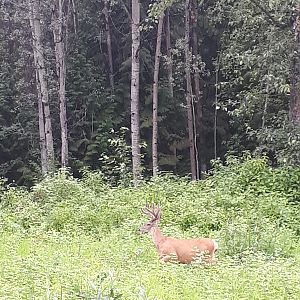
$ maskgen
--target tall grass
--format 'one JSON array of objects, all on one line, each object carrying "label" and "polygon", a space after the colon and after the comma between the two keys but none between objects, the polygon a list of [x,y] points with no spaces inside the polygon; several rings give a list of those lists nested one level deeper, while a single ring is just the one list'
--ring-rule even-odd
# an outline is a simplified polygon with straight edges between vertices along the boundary
[{"label": "tall grass", "polygon": [[[300,202],[299,195],[300,169],[271,169],[264,159],[247,159],[241,162],[231,158],[225,167],[216,163],[213,175],[202,181],[194,183],[169,175],[165,175],[145,183],[137,189],[129,187],[109,187],[99,174],[87,172],[82,180],[75,179],[65,173],[59,173],[44,180],[28,191],[17,188],[3,188],[0,194],[0,221],[1,229],[0,252],[0,299],[284,299],[300,299],[299,275],[300,259],[299,229],[300,225],[299,212]],[[147,202],[160,203],[162,210],[161,228],[164,233],[176,237],[189,237],[208,236],[219,240],[218,265],[208,268],[196,265],[185,266],[176,264],[160,265],[154,247],[149,239],[138,234],[137,229],[145,221],[139,210]]]}]

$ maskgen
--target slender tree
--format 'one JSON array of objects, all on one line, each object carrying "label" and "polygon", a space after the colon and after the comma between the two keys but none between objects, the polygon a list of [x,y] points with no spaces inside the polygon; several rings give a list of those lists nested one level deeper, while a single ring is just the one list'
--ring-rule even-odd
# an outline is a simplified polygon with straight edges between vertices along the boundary
[{"label": "slender tree", "polygon": [[192,7],[191,12],[191,18],[192,40],[192,45],[193,63],[195,67],[193,72],[195,101],[199,103],[199,107],[198,118],[202,120],[202,100],[201,95],[200,80],[201,82],[200,73],[198,67],[197,68],[198,62],[198,55],[199,57],[198,48],[197,24],[198,16],[198,1],[196,0],[191,0]]},{"label": "slender tree", "polygon": [[214,158],[216,161],[217,157],[217,129],[218,123],[217,125],[218,118],[217,120],[218,114],[218,102],[219,92],[218,88],[219,80],[219,57],[218,55],[216,59],[215,78],[215,93],[214,118]]},{"label": "slender tree", "polygon": [[193,114],[193,102],[191,74],[191,67],[190,69],[191,62],[190,39],[190,0],[186,0],[185,3],[185,61],[186,83],[186,93],[187,111],[188,133],[189,140],[190,158],[191,170],[192,180],[196,180],[197,178],[196,166],[195,151],[194,129]]},{"label": "slender tree", "polygon": [[[49,169],[49,163],[47,155],[46,139],[45,128],[45,121],[43,108],[42,95],[40,89],[40,87],[37,88],[38,100],[38,115],[39,123],[38,121],[39,127],[39,137],[41,156],[41,162],[42,174],[45,175],[48,173]],[[38,74],[36,70],[36,81],[38,81]],[[37,85],[39,85],[38,82]]]},{"label": "slender tree", "polygon": [[48,91],[46,70],[44,58],[44,51],[41,40],[41,32],[40,9],[40,0],[33,0],[29,1],[30,13],[30,18],[29,18],[32,36],[32,40],[34,61],[36,73],[36,80],[38,100],[39,127],[41,158],[42,171],[44,175],[45,174],[50,171],[54,171],[54,153],[52,129],[50,112],[49,101],[49,93]]},{"label": "slender tree", "polygon": [[35,28],[41,23],[35,24],[36,14],[36,10],[35,5],[36,7],[36,1],[28,3],[30,4],[30,18],[29,18],[32,35],[32,42],[34,61],[35,70],[36,78],[36,84],[38,100],[38,115],[39,123],[38,121],[39,127],[39,137],[41,156],[41,166],[43,175],[47,174],[49,166],[48,167],[47,150],[46,146],[45,125],[45,120],[44,116],[42,99],[41,88],[39,79],[37,54]]},{"label": "slender tree", "polygon": [[66,75],[65,52],[65,27],[66,25],[64,19],[64,4],[63,0],[55,0],[53,7],[53,34],[55,50],[56,64],[56,69],[58,81],[59,90],[58,94],[59,96],[60,108],[60,115],[61,137],[61,165],[64,169],[68,164],[68,137],[67,122],[66,99]]},{"label": "slender tree", "polygon": [[140,31],[139,27],[140,19],[140,4],[139,0],[132,0],[132,60],[131,83],[131,128],[132,150],[133,174],[133,181],[135,186],[137,186],[140,180],[141,174],[140,142],[139,105],[139,79],[140,65],[139,58],[140,36]]},{"label": "slender tree", "polygon": [[[199,141],[202,148],[204,146],[203,135],[203,101],[201,91],[201,81],[200,72],[198,66],[198,58],[199,54],[198,49],[198,36],[197,32],[198,24],[197,25],[198,19],[198,0],[191,0],[191,18],[192,40],[192,49],[193,59],[192,59],[194,67],[193,73],[194,91],[193,95],[194,95],[196,106],[196,112],[194,112],[194,120],[195,120],[197,114],[197,121],[194,121],[194,138],[195,147],[196,167],[197,178],[199,178],[199,164],[197,136],[199,136]],[[204,165],[203,157],[202,159],[202,164]],[[205,169],[201,165],[201,170]]]},{"label": "slender tree", "polygon": [[296,125],[300,125],[300,82],[299,78],[300,74],[300,4],[299,2],[297,9],[297,14],[294,26],[295,30],[295,53],[294,57],[292,73],[291,88],[291,96],[290,100],[289,113],[290,121]]},{"label": "slender tree", "polygon": [[161,47],[162,33],[163,27],[164,15],[161,15],[159,19],[157,33],[157,37],[155,57],[154,71],[153,90],[153,123],[152,146],[152,151],[153,171],[153,176],[157,176],[158,170],[158,90],[159,72],[161,52]]},{"label": "slender tree", "polygon": [[167,63],[167,67],[168,81],[170,97],[172,98],[174,97],[173,86],[173,70],[172,57],[171,48],[172,50],[171,43],[171,38],[170,19],[170,10],[168,7],[166,11],[165,25],[166,45]]}]

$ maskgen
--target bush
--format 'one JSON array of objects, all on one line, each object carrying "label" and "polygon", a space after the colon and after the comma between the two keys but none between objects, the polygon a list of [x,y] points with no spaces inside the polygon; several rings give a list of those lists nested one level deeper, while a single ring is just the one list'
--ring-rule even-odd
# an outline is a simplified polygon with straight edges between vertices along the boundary
[{"label": "bush", "polygon": [[74,235],[84,233],[100,237],[118,227],[124,233],[129,231],[136,235],[137,228],[146,220],[139,210],[146,203],[160,203],[162,210],[161,226],[164,233],[177,237],[186,237],[209,236],[219,240],[222,255],[234,256],[246,251],[263,252],[269,255],[291,255],[295,242],[299,237],[300,220],[299,215],[299,188],[297,184],[299,177],[299,169],[272,169],[264,158],[254,159],[247,158],[242,161],[230,158],[225,166],[216,164],[213,175],[202,181],[190,182],[184,178],[177,178],[167,174],[149,181],[137,189],[129,187],[108,187],[98,173],[86,173],[82,180],[75,179],[65,172],[60,172],[43,180],[29,192],[16,188],[9,188],[1,193],[1,213],[0,220],[3,230],[28,232],[38,230],[63,232]]}]

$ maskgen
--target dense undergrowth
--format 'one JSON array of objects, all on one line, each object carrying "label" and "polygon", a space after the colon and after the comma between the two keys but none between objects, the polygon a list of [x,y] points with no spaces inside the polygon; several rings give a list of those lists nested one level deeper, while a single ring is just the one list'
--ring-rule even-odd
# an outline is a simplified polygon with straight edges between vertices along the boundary
[{"label": "dense undergrowth", "polygon": [[[1,233],[0,262],[2,266],[0,295],[3,299],[33,299],[130,299],[298,299],[300,295],[299,281],[300,253],[299,237],[300,233],[300,169],[286,168],[272,169],[264,159],[246,159],[242,162],[236,159],[229,159],[226,166],[216,162],[213,174],[203,181],[192,183],[186,179],[165,175],[145,183],[137,189],[129,187],[111,187],[105,183],[100,174],[87,172],[81,180],[75,179],[63,172],[47,178],[33,187],[31,191],[10,187],[3,187],[0,196],[1,213],[0,217]],[[208,269],[191,266],[170,265],[162,266],[158,264],[154,248],[148,238],[140,236],[137,231],[144,219],[139,209],[147,202],[160,203],[162,210],[161,228],[164,233],[176,237],[186,237],[209,236],[219,241],[219,264]],[[13,293],[14,287],[19,292]],[[30,274],[28,279],[24,272]],[[109,298],[101,298],[104,294]]]}]

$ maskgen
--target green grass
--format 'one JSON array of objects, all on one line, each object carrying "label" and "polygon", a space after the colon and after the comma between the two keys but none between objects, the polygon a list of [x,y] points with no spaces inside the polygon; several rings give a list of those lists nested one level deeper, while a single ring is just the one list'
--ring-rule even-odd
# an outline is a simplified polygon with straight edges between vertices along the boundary
[{"label": "green grass", "polygon": [[[137,189],[126,187],[113,188],[105,184],[99,174],[87,173],[83,179],[77,180],[62,172],[47,178],[29,191],[18,188],[0,187],[0,299],[39,299],[54,300],[77,299],[96,300],[131,299],[188,300],[211,299],[215,300],[234,299],[300,299],[300,169],[271,169],[264,159],[248,159],[243,162],[234,160],[227,166],[216,166],[215,174],[204,181],[192,183],[185,179],[163,176],[144,184]],[[218,262],[215,266],[160,264],[155,248],[148,236],[138,234],[138,228],[145,220],[139,209],[147,202],[160,203],[162,210],[161,230],[166,234],[175,237],[196,237],[207,236],[219,240]]]},{"label": "green grass", "polygon": [[2,233],[0,241],[0,299],[103,299],[99,295],[105,296],[111,293],[115,296],[110,299],[127,299],[160,299],[164,300],[191,299],[300,299],[300,264],[299,257],[289,258],[272,258],[261,254],[245,253],[238,259],[223,256],[221,248],[218,262],[215,266],[206,267],[195,265],[160,264],[153,245],[148,238],[120,229],[105,236],[100,240],[86,236],[71,237],[55,233],[36,236],[27,236]]}]

